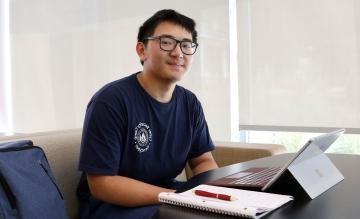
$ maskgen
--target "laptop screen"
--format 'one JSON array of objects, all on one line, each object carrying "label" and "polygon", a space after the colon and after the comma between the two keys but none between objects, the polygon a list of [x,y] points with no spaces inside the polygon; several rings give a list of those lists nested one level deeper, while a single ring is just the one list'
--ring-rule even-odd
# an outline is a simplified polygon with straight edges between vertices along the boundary
[{"label": "laptop screen", "polygon": [[283,174],[287,170],[289,166],[297,164],[320,154],[327,150],[333,142],[334,143],[337,139],[337,138],[345,132],[345,129],[340,129],[329,133],[323,134],[314,138],[309,139],[306,143],[295,155],[285,166],[283,166],[279,172],[260,190],[264,190],[263,191],[267,189]]}]

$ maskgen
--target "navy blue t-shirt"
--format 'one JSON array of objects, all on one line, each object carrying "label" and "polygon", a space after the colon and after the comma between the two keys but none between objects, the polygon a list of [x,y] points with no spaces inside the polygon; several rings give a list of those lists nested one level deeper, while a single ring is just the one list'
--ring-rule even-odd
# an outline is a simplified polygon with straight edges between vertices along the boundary
[{"label": "navy blue t-shirt", "polygon": [[[136,77],[137,73],[106,85],[95,94],[88,105],[83,130],[80,157],[79,170],[89,174],[110,175],[121,175],[159,186],[170,188],[174,187],[174,179],[183,169],[187,160],[198,156],[214,149],[202,108],[200,103],[193,93],[180,86],[176,86],[171,99],[169,103],[161,103],[150,96],[139,83]],[[79,191],[83,191],[79,200],[86,200],[86,196],[91,194],[84,194],[88,189],[81,187],[87,187],[87,183],[83,181],[79,185]]]}]

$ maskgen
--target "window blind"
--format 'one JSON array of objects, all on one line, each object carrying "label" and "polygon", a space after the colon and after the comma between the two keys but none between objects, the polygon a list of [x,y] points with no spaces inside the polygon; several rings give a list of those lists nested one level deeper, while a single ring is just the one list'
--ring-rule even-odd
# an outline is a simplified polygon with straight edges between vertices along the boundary
[{"label": "window blind", "polygon": [[200,45],[194,56],[192,68],[180,84],[194,92],[202,103],[213,139],[230,139],[230,121],[229,34],[229,14],[228,1],[204,0],[165,1],[161,0],[148,1],[136,0],[129,2],[114,0],[60,0],[48,1],[31,0],[27,1],[10,1],[11,28],[12,76],[13,91],[11,95],[13,100],[14,124],[14,132],[31,132],[82,127],[86,106],[92,95],[105,84],[133,73],[142,69],[135,51],[137,32],[140,25],[158,10],[169,8],[174,9],[194,19],[197,23],[198,36]]},{"label": "window blind", "polygon": [[300,130],[335,127],[344,127],[353,132],[360,133],[360,2],[355,0],[304,0],[300,1],[296,0],[244,0],[238,2],[237,8],[238,24],[239,106],[239,121],[241,129],[273,129],[280,128]]}]

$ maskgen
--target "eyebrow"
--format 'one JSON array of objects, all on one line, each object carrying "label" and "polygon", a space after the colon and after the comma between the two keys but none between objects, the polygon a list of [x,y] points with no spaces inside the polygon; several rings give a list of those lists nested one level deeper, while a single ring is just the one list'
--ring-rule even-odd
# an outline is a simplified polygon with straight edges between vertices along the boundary
[{"label": "eyebrow", "polygon": [[181,39],[178,39],[171,35],[165,34],[158,36],[161,37],[167,37],[172,38],[176,40],[182,41],[186,41],[193,42],[192,40],[188,38],[184,38],[180,40]]}]

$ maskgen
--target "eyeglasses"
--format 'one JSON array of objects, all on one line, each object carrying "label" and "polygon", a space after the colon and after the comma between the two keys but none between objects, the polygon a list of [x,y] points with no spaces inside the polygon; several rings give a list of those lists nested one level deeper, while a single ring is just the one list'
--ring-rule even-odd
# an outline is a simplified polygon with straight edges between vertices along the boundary
[{"label": "eyeglasses", "polygon": [[164,50],[165,51],[172,51],[176,48],[177,44],[180,44],[180,48],[183,53],[187,55],[193,55],[196,51],[198,44],[194,42],[187,40],[180,40],[182,41],[172,38],[174,37],[168,36],[154,36],[150,37],[147,37],[142,40],[159,40],[160,42],[160,49]]}]

